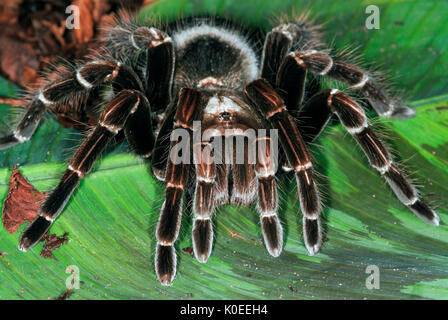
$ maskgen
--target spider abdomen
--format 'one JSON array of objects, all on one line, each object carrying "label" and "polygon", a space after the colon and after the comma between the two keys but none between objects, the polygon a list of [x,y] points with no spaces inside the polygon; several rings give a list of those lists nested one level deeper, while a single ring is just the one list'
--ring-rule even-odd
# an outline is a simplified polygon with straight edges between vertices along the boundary
[{"label": "spider abdomen", "polygon": [[258,61],[254,50],[248,43],[246,39],[236,31],[207,24],[203,24],[188,28],[173,34],[173,38],[176,50],[176,68],[174,77],[175,85],[179,88],[183,86],[196,88],[209,87],[220,87],[237,89],[243,87],[246,82],[256,79],[258,72]]}]

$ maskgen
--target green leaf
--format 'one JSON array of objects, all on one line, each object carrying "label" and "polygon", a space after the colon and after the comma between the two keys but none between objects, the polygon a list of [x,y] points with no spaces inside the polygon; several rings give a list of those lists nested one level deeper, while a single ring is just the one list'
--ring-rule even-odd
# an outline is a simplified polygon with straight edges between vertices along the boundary
[{"label": "green leaf", "polygon": [[[418,110],[418,116],[409,120],[375,119],[377,129],[387,133],[387,141],[397,153],[397,160],[404,162],[418,183],[424,185],[423,193],[437,205],[443,223],[437,228],[424,224],[397,200],[378,174],[369,168],[368,163],[353,139],[337,124],[330,125],[312,148],[325,204],[324,219],[327,240],[319,254],[310,258],[303,244],[298,198],[293,178],[281,181],[281,203],[280,214],[285,230],[285,249],[279,258],[270,257],[264,247],[255,207],[224,206],[218,209],[215,217],[216,237],[211,258],[206,264],[200,264],[182,249],[191,246],[191,216],[185,211],[180,238],[177,243],[178,273],[172,288],[159,285],[154,273],[155,228],[164,195],[163,186],[151,177],[146,166],[134,156],[123,153],[125,146],[111,147],[89,176],[85,178],[52,229],[55,234],[69,233],[70,242],[54,252],[59,262],[39,257],[40,245],[27,254],[17,251],[18,238],[23,227],[15,235],[8,235],[5,230],[0,231],[0,251],[8,253],[0,258],[0,299],[16,299],[55,298],[65,291],[66,266],[76,265],[80,271],[81,287],[71,295],[71,299],[151,299],[155,298],[238,299],[278,299],[447,298],[448,286],[447,252],[448,228],[444,222],[448,220],[448,81],[444,73],[448,65],[444,41],[448,35],[448,26],[445,19],[448,13],[448,3],[444,1],[329,1],[240,1],[228,0],[196,1],[166,0],[147,7],[139,13],[142,20],[154,15],[172,18],[177,16],[213,12],[231,14],[248,24],[268,27],[269,18],[278,13],[300,12],[309,9],[324,22],[328,40],[338,47],[357,44],[367,63],[373,66],[380,64],[395,78],[396,86],[406,92],[406,96]],[[22,173],[40,190],[48,190],[56,185],[67,160],[82,136],[74,130],[62,128],[50,118],[39,127],[32,141],[0,153],[0,196],[5,199],[12,164],[20,162]],[[381,9],[381,29],[365,30],[365,6],[376,3]],[[367,290],[365,283],[369,264],[380,268],[380,290]],[[9,123],[12,108],[0,105],[1,123]],[[0,94],[12,95],[15,87],[1,79]]]}]

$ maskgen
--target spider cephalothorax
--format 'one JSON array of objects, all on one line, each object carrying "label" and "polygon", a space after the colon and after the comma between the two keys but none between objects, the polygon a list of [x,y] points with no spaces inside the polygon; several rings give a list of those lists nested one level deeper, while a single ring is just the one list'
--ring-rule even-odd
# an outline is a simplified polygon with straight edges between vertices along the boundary
[{"label": "spider cephalothorax", "polygon": [[[264,48],[259,48],[234,28],[206,17],[177,24],[172,28],[123,23],[111,28],[104,42],[104,50],[81,65],[61,69],[56,80],[50,81],[33,95],[24,116],[12,133],[0,138],[0,148],[6,148],[29,140],[46,110],[94,109],[85,103],[90,94],[104,97],[104,105],[96,125],[75,154],[60,182],[41,205],[38,218],[29,225],[21,237],[19,248],[25,252],[37,243],[61,212],[80,180],[88,173],[96,159],[112,139],[122,132],[135,154],[150,160],[154,175],[165,183],[166,194],[156,231],[157,243],[155,263],[158,279],[165,285],[172,284],[176,270],[176,256],[174,247],[179,231],[185,190],[193,190],[193,241],[195,257],[205,263],[211,254],[213,236],[212,215],[215,206],[227,203],[249,204],[257,203],[265,245],[272,256],[279,256],[283,244],[281,224],[277,215],[278,201],[276,179],[277,157],[285,170],[295,173],[303,218],[304,242],[310,254],[318,253],[322,243],[322,231],[319,216],[321,209],[317,187],[313,179],[313,167],[307,145],[319,135],[332,115],[336,116],[361,147],[371,164],[387,181],[399,200],[424,221],[438,226],[439,218],[430,207],[420,200],[417,191],[393,161],[391,155],[369,125],[365,112],[354,99],[338,89],[332,89],[314,92],[307,91],[307,72],[316,77],[330,77],[361,93],[371,106],[382,116],[407,118],[415,112],[391,98],[370,73],[340,58],[330,56],[320,43],[318,29],[301,17],[282,22],[265,36]],[[211,146],[221,137],[227,147],[232,139],[244,136],[241,148],[226,149],[221,155]],[[178,133],[182,130],[190,139],[199,133],[200,141],[187,144],[193,155],[179,155],[178,146],[183,138]],[[271,135],[248,137],[248,130],[270,129],[278,134],[279,148],[271,148],[275,144]],[[256,150],[255,162],[250,162],[247,150],[252,144],[265,146]],[[242,161],[230,161],[242,155]]]}]

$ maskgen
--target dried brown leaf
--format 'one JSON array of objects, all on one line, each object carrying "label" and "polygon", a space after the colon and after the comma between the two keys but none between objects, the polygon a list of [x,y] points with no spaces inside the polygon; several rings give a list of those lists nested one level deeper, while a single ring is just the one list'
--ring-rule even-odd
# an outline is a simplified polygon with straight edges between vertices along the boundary
[{"label": "dried brown leaf", "polygon": [[0,4],[0,24],[5,23],[12,24],[17,23],[18,18],[19,14],[19,7],[23,0],[8,0],[10,1],[5,1],[1,3]]},{"label": "dried brown leaf", "polygon": [[40,192],[34,188],[20,172],[15,166],[9,179],[9,186],[7,195],[4,204],[2,212],[3,222],[4,227],[8,233],[15,233],[22,224],[33,221],[38,215],[38,211],[41,202],[45,198],[45,194]]},{"label": "dried brown leaf", "polygon": [[45,258],[50,258],[54,259],[58,261],[55,257],[52,251],[57,249],[62,245],[66,244],[68,240],[66,235],[69,233],[65,233],[60,237],[59,237],[54,234],[47,235],[40,241],[45,241],[45,243],[40,255]]},{"label": "dried brown leaf", "polygon": [[0,67],[2,71],[8,78],[13,79],[15,83],[24,84],[31,83],[36,80],[38,76],[39,64],[36,52],[31,44],[15,40],[8,37],[0,37],[0,41],[4,49],[0,49]]},{"label": "dried brown leaf", "polygon": [[72,291],[71,289],[67,289],[65,292],[55,299],[56,300],[65,300],[71,295]]},{"label": "dried brown leaf", "polygon": [[[8,233],[15,233],[22,224],[33,221],[38,215],[38,211],[42,201],[46,198],[46,193],[42,193],[35,189],[21,173],[15,165],[9,180],[9,186],[7,196],[4,202],[2,214],[4,227]],[[57,249],[62,245],[67,243],[67,233],[64,233],[61,237],[47,233],[41,240],[41,242],[45,242],[43,249],[41,251],[40,255],[45,258],[51,258],[57,260],[52,251]]]},{"label": "dried brown leaf", "polygon": [[94,33],[94,28],[93,13],[94,5],[92,0],[76,0],[72,3],[79,8],[79,20],[80,24],[79,28],[75,28],[74,31],[76,42],[79,44],[87,43],[93,37]]},{"label": "dried brown leaf", "polygon": [[[23,88],[35,88],[39,86],[39,77],[49,66],[58,65],[62,58],[66,60],[72,60],[85,57],[91,51],[99,48],[100,42],[96,40],[103,35],[107,27],[115,25],[116,19],[124,7],[133,12],[142,6],[143,0],[134,1],[126,0],[106,0],[102,1],[92,0],[75,0],[64,3],[63,1],[45,1],[45,5],[30,5],[28,1],[18,0],[0,1],[0,58],[0,74]],[[68,3],[78,6],[80,24],[78,29],[68,29],[66,24],[68,16],[65,12]]]},{"label": "dried brown leaf", "polygon": [[186,247],[182,249],[183,252],[184,250],[184,252],[189,254],[193,259],[194,257],[193,248],[191,247]]},{"label": "dried brown leaf", "polygon": [[26,102],[22,99],[16,98],[12,98],[0,96],[0,104],[7,104],[11,106],[16,107],[24,106]]}]

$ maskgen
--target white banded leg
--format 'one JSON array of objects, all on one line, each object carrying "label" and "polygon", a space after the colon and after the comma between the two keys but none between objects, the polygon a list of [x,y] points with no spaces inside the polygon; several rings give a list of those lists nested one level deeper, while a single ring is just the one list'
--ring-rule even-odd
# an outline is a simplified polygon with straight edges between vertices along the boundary
[{"label": "white banded leg", "polygon": [[326,76],[333,78],[347,84],[353,89],[360,90],[369,101],[378,114],[385,117],[408,118],[415,115],[415,111],[412,109],[391,98],[383,88],[382,88],[375,79],[364,70],[355,65],[334,59],[325,52],[313,50],[301,51],[291,53],[287,59],[292,57],[299,66],[317,75]]},{"label": "white banded leg", "polygon": [[27,141],[31,138],[35,131],[42,117],[52,104],[52,102],[46,99],[41,90],[37,97],[31,102],[22,118],[17,126],[12,133],[0,136],[0,150],[9,148],[17,144],[23,143]]},{"label": "white banded leg", "polygon": [[398,199],[404,204],[416,215],[421,219],[429,224],[438,225],[440,220],[436,212],[420,199],[416,189],[394,163],[390,154],[382,142],[369,125],[363,109],[351,98],[338,90],[325,91],[328,96],[327,102],[330,108],[338,117],[347,130],[357,141],[368,158],[371,165],[374,168],[381,174],[391,187]]},{"label": "white banded leg", "polygon": [[260,110],[270,122],[273,128],[278,129],[279,139],[288,160],[290,167],[294,169],[297,183],[301,209],[304,216],[304,225],[303,223],[305,245],[312,256],[319,251],[322,243],[322,231],[320,227],[319,216],[321,211],[320,200],[317,188],[313,178],[313,170],[308,149],[296,125],[294,120],[287,111],[283,100],[265,79],[258,79],[246,85],[245,90],[246,94]]},{"label": "white banded leg", "polygon": [[[41,119],[47,110],[56,110],[59,106],[68,104],[74,110],[79,107],[79,103],[86,100],[85,99],[91,90],[107,82],[117,85],[117,93],[124,89],[132,89],[143,91],[142,85],[137,76],[130,68],[123,65],[117,61],[107,61],[97,60],[88,62],[74,70],[66,68],[59,73],[58,78],[42,87],[35,95],[21,120],[11,134],[0,137],[0,150],[11,147],[19,143],[23,143],[29,140],[34,133]],[[70,100],[74,95],[78,95],[77,101]]]},{"label": "white banded leg", "polygon": [[19,249],[23,251],[27,251],[35,245],[43,237],[54,221],[62,212],[71,195],[78,185],[80,180],[89,172],[95,161],[105,148],[110,141],[123,127],[130,114],[136,111],[143,96],[138,92],[130,90],[123,90],[112,99],[105,107],[98,124],[94,129],[87,137],[74,156],[64,174],[58,185],[49,195],[45,200],[39,210],[39,216],[26,228],[21,237],[19,245]]},{"label": "white banded leg", "polygon": [[200,262],[205,263],[211,254],[213,238],[213,228],[211,219],[214,208],[215,198],[214,194],[216,173],[216,166],[214,162],[214,158],[212,152],[212,145],[208,142],[203,142],[195,147],[196,167],[196,185],[193,206],[194,218],[192,235],[193,243],[193,248],[196,259]]},{"label": "white banded leg", "polygon": [[277,214],[278,206],[278,199],[277,186],[275,178],[277,167],[271,151],[271,141],[269,137],[257,138],[257,161],[255,166],[255,170],[258,183],[258,192],[257,207],[260,215],[260,219],[264,241],[267,249],[270,254],[275,257],[279,256],[281,253],[283,245],[283,234],[281,224]]},{"label": "white banded leg", "polygon": [[117,58],[128,57],[132,56],[136,53],[145,51],[146,49],[155,47],[173,40],[165,33],[153,27],[145,26],[141,26],[134,24],[120,24],[110,29],[107,35],[107,45]]},{"label": "white banded leg", "polygon": [[[157,276],[162,285],[171,285],[176,273],[176,264],[177,260],[174,245],[179,233],[181,223],[182,213],[183,193],[188,183],[191,160],[185,152],[180,152],[182,136],[177,136],[171,143],[166,167],[165,182],[166,189],[165,194],[165,201],[162,207],[156,231],[157,245],[155,260],[155,267]],[[183,88],[179,91],[179,95],[176,113],[174,119],[174,129],[181,131],[186,130],[188,134],[187,145],[189,149],[192,138],[193,122],[199,118],[203,102],[201,92],[187,88]]]}]

